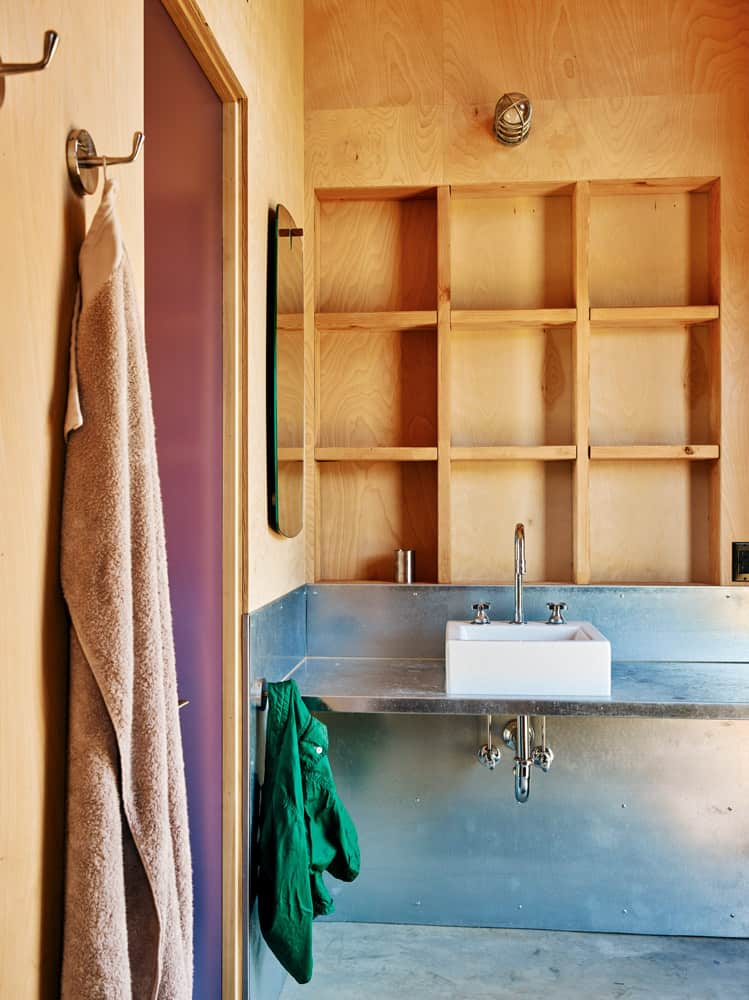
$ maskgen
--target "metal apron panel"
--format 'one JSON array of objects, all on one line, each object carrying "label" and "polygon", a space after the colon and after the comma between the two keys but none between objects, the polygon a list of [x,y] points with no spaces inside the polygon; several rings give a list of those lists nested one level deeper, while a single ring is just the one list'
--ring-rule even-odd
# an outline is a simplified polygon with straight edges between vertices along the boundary
[{"label": "metal apron panel", "polygon": [[[530,802],[520,806],[513,799],[512,754],[507,750],[494,772],[479,766],[475,756],[487,733],[483,718],[440,716],[352,715],[324,714],[330,737],[330,757],[339,793],[358,827],[362,856],[361,874],[352,886],[328,879],[336,904],[335,920],[738,937],[749,935],[749,722],[570,718],[548,719],[548,737],[556,755],[549,774],[534,769]],[[493,724],[497,743],[505,719],[496,717]]]}]

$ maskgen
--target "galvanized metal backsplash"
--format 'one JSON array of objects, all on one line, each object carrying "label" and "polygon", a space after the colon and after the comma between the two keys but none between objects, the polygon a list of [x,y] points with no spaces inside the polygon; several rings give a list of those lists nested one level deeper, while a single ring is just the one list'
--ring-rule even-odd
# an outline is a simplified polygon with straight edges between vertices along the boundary
[{"label": "galvanized metal backsplash", "polygon": [[[613,659],[656,661],[749,661],[749,589],[706,587],[620,587],[526,586],[524,592],[527,618],[542,621],[549,615],[545,604],[553,599],[568,602],[568,620],[591,620],[611,642]],[[484,599],[492,603],[490,615],[494,620],[512,617],[513,588],[508,586],[413,586],[366,584],[318,584],[307,587],[307,656],[443,658],[445,621],[470,617],[472,604]]]},{"label": "galvanized metal backsplash", "polygon": [[[564,718],[549,719],[548,738],[557,756],[550,774],[534,773],[529,803],[514,803],[510,752],[493,773],[479,766],[474,754],[485,738],[485,720],[471,717],[324,714],[330,735],[330,756],[339,791],[358,827],[362,849],[362,875],[351,885],[329,880],[340,920],[736,936],[749,936],[749,807],[749,722]],[[252,614],[249,637],[253,675],[279,680],[303,657],[443,657],[445,621],[466,618],[474,601],[490,600],[494,619],[510,617],[512,587],[412,586],[323,583],[302,588]],[[614,659],[648,661],[749,661],[749,591],[739,588],[679,587],[567,587],[526,587],[527,615],[533,619],[545,618],[547,600],[566,600],[570,619],[590,619],[610,638]],[[276,961],[258,943],[256,924],[252,961],[255,985],[267,984],[272,997],[279,981]],[[248,765],[254,786],[257,734],[252,735]]]}]

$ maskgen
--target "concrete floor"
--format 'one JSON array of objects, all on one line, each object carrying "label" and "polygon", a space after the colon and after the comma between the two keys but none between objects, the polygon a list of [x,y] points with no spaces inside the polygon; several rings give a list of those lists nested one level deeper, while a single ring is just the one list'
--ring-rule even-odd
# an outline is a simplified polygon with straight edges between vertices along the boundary
[{"label": "concrete floor", "polygon": [[314,975],[311,983],[302,987],[289,979],[281,999],[303,998],[318,1000],[387,1000],[406,997],[410,1000],[607,1000],[614,998],[633,1000],[746,1000],[749,995],[749,940],[734,939],[663,937],[559,932],[340,923],[316,923],[314,927]]}]

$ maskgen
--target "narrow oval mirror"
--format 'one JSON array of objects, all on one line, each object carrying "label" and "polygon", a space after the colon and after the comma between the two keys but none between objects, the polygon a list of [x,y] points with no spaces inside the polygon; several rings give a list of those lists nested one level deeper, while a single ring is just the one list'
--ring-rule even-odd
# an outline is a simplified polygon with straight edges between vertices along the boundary
[{"label": "narrow oval mirror", "polygon": [[284,206],[279,204],[272,218],[269,260],[268,347],[268,475],[269,517],[272,528],[286,537],[294,537],[301,531],[303,520],[304,418],[303,230],[296,225],[292,216]]}]

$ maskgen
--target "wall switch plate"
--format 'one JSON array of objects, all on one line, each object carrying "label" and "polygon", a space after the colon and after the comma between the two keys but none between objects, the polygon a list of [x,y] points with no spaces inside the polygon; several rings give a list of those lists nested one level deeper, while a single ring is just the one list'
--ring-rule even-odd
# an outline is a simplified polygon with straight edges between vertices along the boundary
[{"label": "wall switch plate", "polygon": [[732,578],[733,582],[749,582],[749,542],[738,542],[734,541],[732,544]]}]

